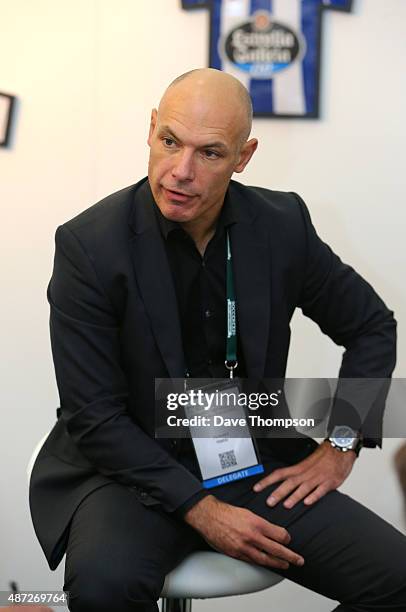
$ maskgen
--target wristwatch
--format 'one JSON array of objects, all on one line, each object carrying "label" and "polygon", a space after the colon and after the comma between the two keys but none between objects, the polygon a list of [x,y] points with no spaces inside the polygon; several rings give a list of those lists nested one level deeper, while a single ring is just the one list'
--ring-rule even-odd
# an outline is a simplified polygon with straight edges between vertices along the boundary
[{"label": "wristwatch", "polygon": [[342,452],[346,452],[350,450],[355,451],[357,457],[362,447],[362,437],[361,433],[346,425],[336,425],[326,440],[330,441],[331,446]]}]

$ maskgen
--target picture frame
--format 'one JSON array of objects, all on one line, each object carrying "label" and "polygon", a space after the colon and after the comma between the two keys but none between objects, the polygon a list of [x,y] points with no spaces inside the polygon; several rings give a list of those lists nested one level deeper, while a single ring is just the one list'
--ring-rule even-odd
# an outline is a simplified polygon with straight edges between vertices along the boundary
[{"label": "picture frame", "polygon": [[[181,0],[182,10],[206,9],[209,13],[209,49],[208,66],[231,73],[239,79],[249,92],[252,100],[254,117],[278,119],[316,119],[320,117],[320,93],[322,49],[323,14],[327,11],[353,12],[353,0],[302,0],[298,2],[286,2],[272,3],[268,0],[252,0],[248,2],[241,0]],[[292,10],[293,5],[298,6],[298,11]]]},{"label": "picture frame", "polygon": [[0,147],[7,147],[10,141],[12,121],[16,98],[12,95],[2,92],[0,92]]}]

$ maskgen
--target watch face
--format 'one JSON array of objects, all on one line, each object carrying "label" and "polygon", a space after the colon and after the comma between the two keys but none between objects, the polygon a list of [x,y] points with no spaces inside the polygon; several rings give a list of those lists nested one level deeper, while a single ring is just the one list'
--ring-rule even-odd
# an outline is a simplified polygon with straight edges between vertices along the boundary
[{"label": "watch face", "polygon": [[353,444],[354,438],[357,438],[356,433],[351,427],[347,426],[336,426],[333,430],[331,437],[332,441],[341,448],[349,447]]},{"label": "watch face", "polygon": [[333,439],[335,444],[340,447],[343,448],[345,448],[352,445],[354,438],[334,437]]}]

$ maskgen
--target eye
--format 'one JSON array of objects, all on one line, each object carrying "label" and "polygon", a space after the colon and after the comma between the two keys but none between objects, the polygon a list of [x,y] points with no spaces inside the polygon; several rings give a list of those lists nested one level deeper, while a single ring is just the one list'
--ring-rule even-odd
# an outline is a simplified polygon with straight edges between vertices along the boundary
[{"label": "eye", "polygon": [[162,140],[165,146],[165,147],[169,148],[173,148],[174,145],[176,145],[176,143],[173,138],[168,137],[164,137]]},{"label": "eye", "polygon": [[204,153],[207,159],[216,159],[220,157],[220,154],[217,152],[213,150],[205,150]]}]

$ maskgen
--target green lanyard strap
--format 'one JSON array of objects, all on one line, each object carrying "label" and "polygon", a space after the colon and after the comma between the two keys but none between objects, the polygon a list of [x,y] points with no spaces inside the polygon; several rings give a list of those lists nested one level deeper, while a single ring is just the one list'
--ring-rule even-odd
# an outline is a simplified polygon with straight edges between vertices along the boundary
[{"label": "green lanyard strap", "polygon": [[230,244],[229,234],[227,230],[226,236],[227,244],[227,254],[226,269],[227,273],[226,286],[227,308],[227,328],[226,351],[225,367],[230,371],[230,378],[233,378],[234,370],[238,366],[237,355],[237,322],[236,303],[233,272],[232,267],[232,256]]}]

